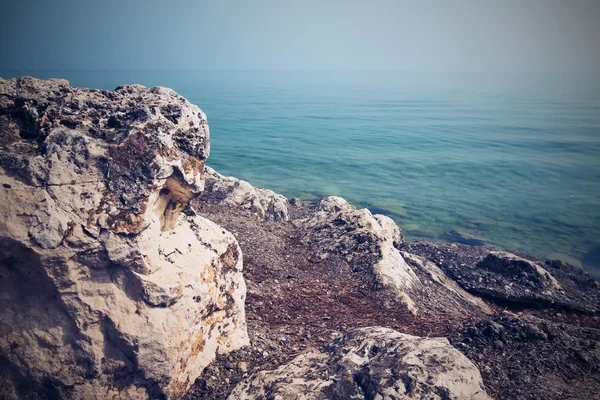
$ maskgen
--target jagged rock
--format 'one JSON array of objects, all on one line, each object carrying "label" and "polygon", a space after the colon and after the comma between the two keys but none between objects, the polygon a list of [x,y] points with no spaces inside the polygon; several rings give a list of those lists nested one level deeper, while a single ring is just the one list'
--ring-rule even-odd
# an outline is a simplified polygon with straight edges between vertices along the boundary
[{"label": "jagged rock", "polygon": [[204,113],[168,88],[128,85],[109,91],[71,88],[67,81],[21,78],[0,82],[0,353],[1,397],[38,398],[144,398],[177,397],[184,393],[218,352],[224,353],[248,344],[244,311],[245,285],[243,280],[241,252],[234,237],[216,224],[195,214],[189,204],[204,188],[204,162],[209,153],[209,131]]},{"label": "jagged rock", "polygon": [[229,205],[240,206],[258,214],[262,218],[274,220],[281,220],[285,221],[289,220],[289,203],[286,197],[267,189],[255,188],[247,182],[233,177],[224,176],[218,173],[210,167],[206,167],[206,189],[202,195],[201,200],[206,201],[221,202]]},{"label": "jagged rock", "polygon": [[318,202],[314,213],[308,217],[296,222],[302,232],[304,241],[319,252],[327,254],[336,254],[345,257],[347,261],[365,269],[381,287],[388,290],[414,314],[418,309],[408,293],[420,283],[418,278],[412,269],[406,263],[397,248],[403,243],[403,235],[395,223],[388,217],[381,215],[372,215],[368,209],[362,209],[358,210],[339,197],[331,196],[323,199]]},{"label": "jagged rock", "polygon": [[399,333],[388,328],[371,327],[351,331],[319,351],[305,353],[273,371],[262,371],[252,376],[235,387],[228,399],[235,400],[272,398],[289,400],[298,399],[431,399],[490,399],[483,386],[480,373],[473,363],[449,344],[446,338],[422,338]]},{"label": "jagged rock", "polygon": [[339,197],[327,197],[317,203],[314,212],[305,218],[294,222],[299,228],[303,240],[319,254],[340,255],[364,275],[372,277],[375,287],[385,294],[391,294],[413,314],[417,314],[419,309],[442,311],[446,313],[462,315],[467,310],[486,313],[491,310],[484,302],[465,292],[432,263],[406,252],[400,250],[404,244],[404,237],[400,229],[391,218],[380,214],[373,215],[366,209],[358,210]]}]

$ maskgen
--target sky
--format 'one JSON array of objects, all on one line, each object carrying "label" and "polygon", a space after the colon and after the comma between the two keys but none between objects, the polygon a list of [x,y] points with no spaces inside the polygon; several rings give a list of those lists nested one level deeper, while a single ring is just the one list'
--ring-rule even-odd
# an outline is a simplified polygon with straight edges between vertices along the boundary
[{"label": "sky", "polygon": [[383,70],[480,72],[484,71],[551,72],[590,72],[596,74],[600,69],[600,0],[504,0],[500,1],[474,0],[421,1],[383,0],[360,1],[294,0],[215,0],[211,1],[105,0],[0,0],[0,70],[163,70]]}]

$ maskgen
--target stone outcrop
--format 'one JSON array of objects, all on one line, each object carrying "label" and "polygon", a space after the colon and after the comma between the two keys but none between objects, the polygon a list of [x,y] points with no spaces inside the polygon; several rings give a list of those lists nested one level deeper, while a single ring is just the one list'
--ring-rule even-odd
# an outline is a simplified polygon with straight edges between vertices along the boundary
[{"label": "stone outcrop", "polygon": [[71,88],[67,81],[21,78],[0,82],[0,353],[1,397],[126,398],[177,397],[183,394],[217,353],[225,353],[248,344],[244,310],[245,286],[242,276],[242,255],[235,238],[221,227],[195,214],[189,203],[202,192],[204,185],[204,162],[209,153],[209,131],[204,113],[168,88],[128,85],[109,91]]},{"label": "stone outcrop", "polygon": [[485,303],[466,292],[453,281],[445,276],[444,272],[432,263],[406,252],[401,251],[404,244],[404,237],[401,230],[391,218],[378,214],[373,215],[368,209],[357,209],[340,197],[326,197],[318,202],[309,215],[294,222],[299,228],[303,241],[316,252],[319,260],[334,255],[340,255],[364,276],[371,277],[373,287],[377,289],[386,305],[388,296],[398,301],[415,315],[421,310],[435,310],[453,314],[461,314],[468,310],[475,310],[479,312],[489,312],[489,308]]},{"label": "stone outcrop", "polygon": [[403,243],[403,235],[395,223],[388,217],[381,215],[373,215],[366,209],[358,210],[339,197],[332,196],[324,198],[318,202],[314,213],[307,218],[298,222],[304,234],[304,240],[318,252],[320,258],[335,254],[345,257],[348,262],[365,267],[376,282],[384,288],[389,289],[411,312],[416,312],[417,308],[414,302],[407,293],[419,283],[418,278],[412,269],[405,262],[397,248]]},{"label": "stone outcrop", "polygon": [[229,398],[230,400],[247,399],[379,399],[490,399],[483,386],[480,374],[475,365],[443,338],[422,338],[399,333],[387,328],[373,327],[351,331],[318,351],[305,353],[273,371],[265,371],[257,373],[235,387]]},{"label": "stone outcrop", "polygon": [[424,284],[417,293],[417,297],[421,303],[438,312],[442,311],[450,315],[458,316],[468,314],[482,312],[488,314],[492,312],[490,306],[484,302],[481,298],[473,295],[465,290],[453,280],[448,277],[441,268],[426,258],[404,251],[400,251],[403,257],[415,270],[421,276],[421,280]]},{"label": "stone outcrop", "polygon": [[484,302],[468,293],[446,276],[444,272],[433,263],[401,250],[405,243],[402,231],[391,218],[380,214],[373,214],[367,209],[357,209],[342,198],[334,196],[327,197],[315,202],[288,201],[285,197],[266,189],[256,188],[244,181],[221,175],[206,166],[206,188],[197,201],[198,207],[205,210],[211,209],[207,215],[227,207],[229,220],[234,220],[247,213],[255,214],[259,219],[283,222],[291,222],[301,243],[312,254],[309,258],[311,262],[327,265],[330,259],[337,258],[349,265],[354,272],[363,279],[364,283],[375,291],[381,302],[389,308],[398,303],[415,315],[420,310],[442,312],[459,316],[471,311],[487,313],[491,310]]},{"label": "stone outcrop", "polygon": [[262,218],[269,220],[279,220],[286,221],[290,219],[289,210],[289,203],[287,198],[268,189],[256,188],[245,181],[232,177],[224,176],[218,173],[210,167],[206,167],[206,183],[207,189],[203,194],[200,201],[215,201],[224,205],[237,206],[248,210],[257,214]]},{"label": "stone outcrop", "polygon": [[571,300],[558,280],[545,269],[537,263],[504,251],[492,251],[472,269],[465,269],[463,274],[457,280],[467,290],[478,295],[487,296],[498,300],[532,305],[539,304],[554,304],[569,307],[576,306],[576,302]]}]

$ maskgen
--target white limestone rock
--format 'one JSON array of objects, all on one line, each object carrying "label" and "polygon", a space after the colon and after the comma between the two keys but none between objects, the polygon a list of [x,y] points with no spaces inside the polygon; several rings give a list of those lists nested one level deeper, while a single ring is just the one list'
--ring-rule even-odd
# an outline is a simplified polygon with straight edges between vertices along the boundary
[{"label": "white limestone rock", "polygon": [[71,88],[66,81],[22,78],[0,82],[0,376],[0,397],[13,398],[176,398],[183,395],[217,353],[225,353],[248,344],[244,311],[245,285],[243,280],[241,251],[234,237],[216,224],[195,214],[188,203],[204,189],[204,162],[209,152],[209,130],[203,111],[169,89],[130,85],[107,91]]},{"label": "white limestone rock", "polygon": [[294,222],[298,228],[302,239],[321,258],[325,255],[341,256],[368,281],[373,281],[381,296],[384,304],[388,304],[388,296],[399,302],[413,314],[423,311],[435,311],[460,316],[467,311],[487,313],[491,311],[485,303],[464,291],[453,281],[446,276],[441,269],[430,262],[403,251],[404,238],[401,230],[391,218],[383,215],[374,215],[367,209],[357,209],[339,197],[332,196],[320,200],[308,216]]},{"label": "white limestone rock", "polygon": [[295,222],[303,234],[305,242],[321,252],[341,255],[350,263],[360,264],[367,269],[381,287],[387,290],[413,313],[417,313],[418,308],[410,295],[411,290],[420,284],[419,279],[411,268],[406,263],[397,248],[403,243],[403,235],[395,223],[388,217],[381,215],[372,215],[369,210],[365,209],[358,210],[339,197],[331,196],[320,200],[314,213],[306,218]]},{"label": "white limestone rock", "polygon": [[203,199],[214,201],[229,205],[238,206],[256,213],[262,218],[269,220],[280,220],[287,221],[290,219],[289,210],[289,203],[287,198],[268,189],[257,188],[245,181],[232,177],[223,176],[210,167],[206,167],[206,189],[202,195]]},{"label": "white limestone rock", "polygon": [[351,331],[319,351],[315,350],[298,356],[290,362],[272,371],[261,371],[236,386],[229,397],[230,400],[249,400],[270,398],[275,400],[348,399],[447,399],[486,400],[491,399],[484,389],[480,373],[474,364],[455,348],[444,338],[424,338],[403,334],[387,328],[371,327]]}]

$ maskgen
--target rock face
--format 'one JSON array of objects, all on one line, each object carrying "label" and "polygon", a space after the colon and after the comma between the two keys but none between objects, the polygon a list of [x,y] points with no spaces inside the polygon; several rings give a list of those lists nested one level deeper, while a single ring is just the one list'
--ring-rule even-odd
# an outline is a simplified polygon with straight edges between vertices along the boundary
[{"label": "rock face", "polygon": [[327,346],[323,350],[306,353],[273,371],[260,372],[236,386],[230,396],[229,400],[246,399],[387,399],[490,399],[483,386],[480,374],[475,365],[443,338],[423,338],[402,334],[388,328],[372,327],[352,331]]},{"label": "rock face", "polygon": [[0,83],[0,306],[0,397],[126,398],[177,397],[184,393],[217,353],[224,353],[248,344],[244,311],[245,285],[243,280],[241,252],[234,237],[216,224],[195,214],[189,204],[204,188],[204,162],[209,153],[209,131],[204,113],[169,89],[130,85],[107,91],[73,88],[65,81],[21,78]]}]

